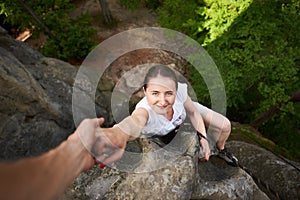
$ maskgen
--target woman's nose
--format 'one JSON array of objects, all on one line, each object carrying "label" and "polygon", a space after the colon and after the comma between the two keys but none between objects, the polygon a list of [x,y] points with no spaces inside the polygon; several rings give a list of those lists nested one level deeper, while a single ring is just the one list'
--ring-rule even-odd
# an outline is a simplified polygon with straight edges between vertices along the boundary
[{"label": "woman's nose", "polygon": [[166,100],[165,99],[165,95],[163,94],[162,93],[159,97],[160,104],[163,105],[165,104]]}]

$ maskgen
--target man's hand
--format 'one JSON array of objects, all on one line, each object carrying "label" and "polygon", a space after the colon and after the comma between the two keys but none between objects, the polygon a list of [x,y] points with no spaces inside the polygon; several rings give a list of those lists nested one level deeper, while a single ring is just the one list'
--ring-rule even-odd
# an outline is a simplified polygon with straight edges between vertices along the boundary
[{"label": "man's hand", "polygon": [[69,136],[67,140],[68,143],[76,144],[76,149],[82,149],[87,152],[85,157],[87,161],[87,163],[85,169],[86,170],[90,168],[95,164],[95,160],[94,157],[91,152],[93,146],[97,140],[96,133],[97,131],[104,122],[104,118],[96,118],[92,119],[84,119],[77,128],[74,133]]},{"label": "man's hand", "polygon": [[93,159],[94,158],[97,163],[101,163],[105,165],[108,165],[116,161],[121,158],[123,154],[126,147],[127,141],[129,140],[130,136],[125,133],[117,126],[110,128],[101,128],[100,125],[102,125],[104,121],[103,117],[98,119],[96,118],[94,119],[86,119],[81,122],[74,134],[69,137],[69,139],[79,138],[82,144],[89,153]]}]

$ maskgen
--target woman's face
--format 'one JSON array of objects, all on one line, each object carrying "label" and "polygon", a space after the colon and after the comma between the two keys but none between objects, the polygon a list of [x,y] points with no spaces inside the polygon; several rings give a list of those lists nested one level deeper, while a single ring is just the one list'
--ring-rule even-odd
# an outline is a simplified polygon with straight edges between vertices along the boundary
[{"label": "woman's face", "polygon": [[150,79],[147,85],[147,87],[144,93],[147,99],[149,106],[157,113],[163,115],[167,113],[172,107],[175,101],[176,93],[176,86],[175,82],[171,78],[165,77],[159,75],[159,76]]}]

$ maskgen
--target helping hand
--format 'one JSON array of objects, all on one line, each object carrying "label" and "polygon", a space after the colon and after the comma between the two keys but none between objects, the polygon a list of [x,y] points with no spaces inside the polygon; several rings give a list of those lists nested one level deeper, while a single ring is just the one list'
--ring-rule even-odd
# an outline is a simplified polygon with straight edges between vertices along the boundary
[{"label": "helping hand", "polygon": [[95,144],[93,148],[94,151],[99,153],[100,151],[101,153],[95,156],[97,161],[102,163],[105,165],[111,164],[121,158],[125,150],[127,142],[129,138],[129,136],[120,131],[118,128],[114,127],[112,128],[101,128],[97,133],[97,137],[99,138]]},{"label": "helping hand", "polygon": [[86,148],[95,159],[96,162],[106,165],[110,164],[121,158],[124,152],[129,136],[121,131],[118,127],[108,128],[101,128],[100,125],[102,125],[104,121],[103,117],[98,119],[87,119],[83,120],[77,129],[76,132],[85,148]]},{"label": "helping hand", "polygon": [[70,144],[76,144],[76,147],[72,147],[72,148],[76,148],[77,150],[81,149],[85,149],[86,150],[86,154],[85,158],[86,164],[85,170],[89,169],[90,168],[95,164],[95,160],[92,154],[92,149],[98,138],[96,136],[97,129],[103,124],[104,120],[103,118],[96,118],[92,119],[84,119],[77,128],[74,133],[69,136],[67,140]]}]

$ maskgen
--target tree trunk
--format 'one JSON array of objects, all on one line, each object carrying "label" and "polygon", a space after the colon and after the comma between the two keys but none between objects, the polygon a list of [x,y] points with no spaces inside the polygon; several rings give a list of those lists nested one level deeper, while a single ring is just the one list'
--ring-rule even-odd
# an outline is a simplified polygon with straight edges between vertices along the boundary
[{"label": "tree trunk", "polygon": [[[257,118],[249,124],[257,129],[265,122],[271,118],[273,116],[279,111],[280,105],[278,106],[273,106],[268,110],[260,114],[258,118]],[[300,91],[297,91],[291,95],[291,97],[289,101],[295,103],[300,101]]]},{"label": "tree trunk", "polygon": [[21,4],[30,14],[42,27],[45,31],[45,33],[52,37],[53,36],[50,30],[42,21],[34,12],[25,2],[24,0],[19,0],[19,1]]},{"label": "tree trunk", "polygon": [[107,4],[106,0],[99,0],[100,5],[102,10],[102,15],[103,13],[104,19],[106,24],[111,25],[113,24],[113,22],[110,10],[109,11],[108,2]]}]

